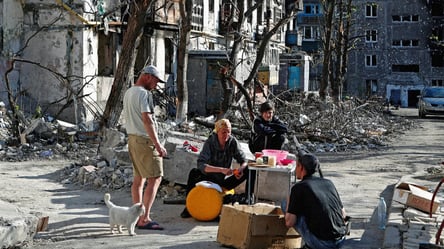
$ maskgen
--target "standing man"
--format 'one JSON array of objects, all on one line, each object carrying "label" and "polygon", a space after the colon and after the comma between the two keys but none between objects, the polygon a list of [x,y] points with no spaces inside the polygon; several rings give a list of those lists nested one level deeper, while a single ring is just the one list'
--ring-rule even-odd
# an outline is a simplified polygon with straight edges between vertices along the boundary
[{"label": "standing man", "polygon": [[[347,233],[347,228],[345,222],[345,211],[338,193],[333,183],[329,180],[322,177],[319,161],[312,153],[299,152],[296,168],[296,175],[297,179],[301,180],[292,187],[285,216],[286,227],[294,227],[301,235],[305,243],[305,248],[322,249],[334,249],[339,248],[344,240]],[[319,172],[320,177],[314,176],[314,172]]]},{"label": "standing man", "polygon": [[[134,177],[131,192],[133,203],[143,203],[146,209],[145,214],[138,219],[137,228],[141,229],[164,230],[161,226],[150,218],[150,211],[154,201],[163,176],[163,162],[162,157],[167,155],[166,150],[160,142],[157,133],[157,126],[154,116],[154,107],[152,94],[150,91],[156,88],[158,82],[165,82],[162,78],[158,70],[155,66],[149,65],[143,69],[141,74],[134,85],[126,91],[123,101],[126,124],[126,128],[128,136],[128,147],[129,153],[133,166],[133,173]],[[143,188],[147,180],[145,192]]]}]

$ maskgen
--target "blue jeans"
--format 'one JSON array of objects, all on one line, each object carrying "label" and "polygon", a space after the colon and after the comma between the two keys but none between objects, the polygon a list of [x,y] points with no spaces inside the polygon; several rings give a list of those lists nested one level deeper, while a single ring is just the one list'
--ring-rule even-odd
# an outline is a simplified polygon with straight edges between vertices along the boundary
[{"label": "blue jeans", "polygon": [[314,249],[335,249],[340,248],[345,239],[345,236],[339,240],[336,241],[332,240],[321,240],[311,233],[305,221],[305,217],[303,216],[298,216],[296,221],[295,228],[300,234],[301,234],[302,238],[307,246]]}]

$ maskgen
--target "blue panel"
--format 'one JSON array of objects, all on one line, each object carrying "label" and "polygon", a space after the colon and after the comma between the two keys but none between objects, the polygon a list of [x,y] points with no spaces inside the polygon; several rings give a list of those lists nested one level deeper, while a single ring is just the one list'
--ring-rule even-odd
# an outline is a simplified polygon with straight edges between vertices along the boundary
[{"label": "blue panel", "polygon": [[320,45],[321,45],[320,41],[302,41],[302,50],[311,53],[316,52],[320,49]]},{"label": "blue panel", "polygon": [[390,99],[390,103],[393,105],[400,105],[401,103],[401,90],[399,89],[393,89],[391,90]]},{"label": "blue panel", "polygon": [[292,32],[288,32],[287,30],[286,34],[286,38],[285,42],[287,46],[292,46],[297,45],[297,33]]},{"label": "blue panel", "polygon": [[288,69],[288,88],[297,90],[301,88],[301,67],[299,66],[289,66]]}]

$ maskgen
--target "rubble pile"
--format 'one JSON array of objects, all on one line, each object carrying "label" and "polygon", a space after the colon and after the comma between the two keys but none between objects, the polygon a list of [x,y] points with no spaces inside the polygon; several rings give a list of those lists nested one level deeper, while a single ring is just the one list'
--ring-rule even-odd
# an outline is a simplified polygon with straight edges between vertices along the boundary
[{"label": "rubble pile", "polygon": [[301,101],[289,103],[285,101],[275,101],[277,104],[276,112],[280,119],[286,122],[289,126],[290,131],[289,138],[290,142],[288,150],[294,153],[296,149],[292,140],[296,139],[308,150],[312,152],[337,152],[359,150],[377,149],[386,146],[390,139],[403,132],[416,126],[415,121],[392,115],[388,106],[380,99],[371,99],[364,102],[355,98],[346,100],[338,105],[330,101],[322,101],[314,95],[310,95]]},{"label": "rubble pile", "polygon": [[[349,99],[338,105],[328,101],[322,101],[314,95],[297,101],[287,101],[277,98],[273,100],[276,104],[276,114],[289,125],[288,142],[284,148],[292,153],[296,153],[295,138],[306,149],[312,152],[333,152],[374,149],[385,147],[390,139],[416,125],[413,121],[397,116],[390,115],[390,109],[377,99],[363,102],[357,99]],[[50,121],[43,118],[30,120],[28,125],[34,127],[22,138],[13,138],[9,130],[10,123],[5,114],[0,119],[0,160],[7,161],[17,161],[49,159],[54,160],[61,159],[75,162],[63,169],[60,175],[60,180],[65,184],[73,184],[91,188],[107,190],[128,189],[132,183],[132,167],[129,159],[119,160],[107,160],[107,155],[101,155],[98,148],[100,140],[97,131],[80,131],[75,129],[69,124],[55,120]],[[186,124],[176,125],[170,121],[160,122],[159,137],[164,140],[171,135],[171,131],[207,136],[212,128],[190,122]],[[165,181],[158,193],[158,197],[164,198],[180,195],[184,192],[182,187]],[[127,155],[125,139],[121,139],[118,145],[110,145],[112,153],[118,153]],[[233,132],[240,140],[246,141],[249,130]],[[241,121],[229,116],[235,127],[241,127]],[[192,145],[184,145],[184,149],[191,149]]]}]

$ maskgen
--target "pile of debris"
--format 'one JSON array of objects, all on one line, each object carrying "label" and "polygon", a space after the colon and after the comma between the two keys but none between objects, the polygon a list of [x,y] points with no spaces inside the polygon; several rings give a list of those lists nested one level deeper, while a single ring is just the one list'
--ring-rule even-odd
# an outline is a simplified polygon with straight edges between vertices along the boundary
[{"label": "pile of debris", "polygon": [[348,99],[338,104],[331,101],[323,101],[312,94],[299,101],[294,101],[290,102],[275,98],[276,108],[276,115],[282,120],[288,124],[290,132],[289,137],[290,143],[286,149],[294,153],[296,149],[292,140],[297,139],[308,151],[320,153],[321,152],[338,152],[360,150],[376,149],[387,146],[388,142],[394,137],[405,131],[418,126],[414,121],[402,117],[392,115],[390,108],[381,98],[375,98],[364,101],[354,98]]},{"label": "pile of debris", "polygon": [[[276,96],[273,101],[276,105],[276,115],[289,125],[288,141],[284,148],[292,153],[296,153],[295,138],[309,151],[317,153],[375,149],[386,147],[390,139],[406,130],[416,127],[414,121],[390,114],[390,109],[379,99],[368,100],[364,102],[357,99],[350,99],[343,102],[338,105],[328,101],[322,101],[313,95],[309,95],[305,98],[294,101],[285,101]],[[76,161],[61,172],[61,181],[66,184],[74,184],[97,189],[109,190],[126,189],[132,185],[132,172],[130,160],[109,160],[98,151],[100,140],[97,130],[81,131],[74,129],[70,124],[56,120],[48,120],[44,118],[29,120],[33,127],[26,135],[24,139],[11,137],[10,123],[4,114],[0,118],[0,160],[15,161],[46,159],[62,159]],[[174,131],[196,135],[202,135],[206,137],[212,129],[212,125],[204,126],[191,122],[179,126],[170,121],[161,122],[160,137],[164,140]],[[241,127],[237,132],[233,131],[234,135],[245,142],[250,129],[243,124],[239,115],[233,114],[229,118],[235,127]],[[170,197],[182,193],[183,189],[173,183],[165,182],[159,192],[160,197]],[[120,138],[119,142],[110,148],[113,152],[118,151],[127,156],[126,147],[126,138]],[[117,131],[124,136],[124,131]]]}]

